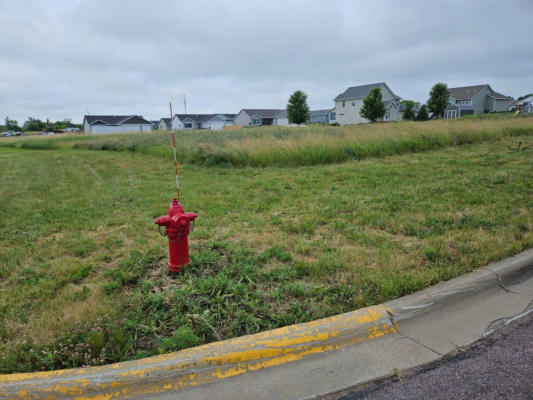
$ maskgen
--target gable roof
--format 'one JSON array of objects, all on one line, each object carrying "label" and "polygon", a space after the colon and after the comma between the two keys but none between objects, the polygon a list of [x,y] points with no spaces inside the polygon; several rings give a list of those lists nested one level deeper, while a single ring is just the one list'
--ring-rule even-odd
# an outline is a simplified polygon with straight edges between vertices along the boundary
[{"label": "gable roof", "polygon": [[206,122],[211,120],[217,118],[227,121],[228,120],[233,120],[236,114],[175,114],[174,117],[177,117],[181,122],[187,119],[196,122]]},{"label": "gable roof", "polygon": [[448,88],[451,97],[458,100],[465,99],[470,99],[472,98],[483,89],[487,87],[492,91],[492,90],[488,84],[481,85],[469,86],[464,87]]},{"label": "gable roof", "polygon": [[167,125],[169,125],[171,122],[171,118],[162,118],[159,120],[163,122]]},{"label": "gable roof", "polygon": [[385,82],[381,82],[377,83],[363,85],[350,87],[344,92],[338,95],[333,101],[346,100],[350,100],[354,99],[365,98],[369,93],[373,89],[377,87],[379,88],[386,87],[392,93],[396,100],[399,100],[400,98],[392,92],[392,90],[387,86]]},{"label": "gable roof", "polygon": [[241,111],[245,112],[250,116],[256,116],[256,115],[261,118],[275,118],[279,116],[283,116],[286,115],[286,111],[282,109],[242,109]]},{"label": "gable roof", "polygon": [[143,123],[150,124],[150,121],[146,120],[142,116],[134,115],[119,116],[115,115],[85,115],[84,120],[90,125],[97,123],[101,123],[107,125],[120,125],[126,123],[130,120],[134,118],[141,119]]},{"label": "gable roof", "polygon": [[512,101],[512,97],[503,95],[503,94],[493,91],[492,95],[490,96],[496,99],[503,99],[507,100],[511,99]]},{"label": "gable roof", "polygon": [[321,110],[314,110],[310,111],[310,117],[317,117],[329,114],[330,110],[331,109],[325,109]]}]

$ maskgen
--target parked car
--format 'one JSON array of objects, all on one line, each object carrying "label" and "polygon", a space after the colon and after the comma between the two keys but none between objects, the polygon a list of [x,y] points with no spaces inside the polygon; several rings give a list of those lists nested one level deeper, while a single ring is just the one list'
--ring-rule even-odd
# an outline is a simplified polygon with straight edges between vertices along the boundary
[{"label": "parked car", "polygon": [[12,131],[7,131],[3,133],[2,134],[3,137],[15,136],[19,136],[23,135],[23,133],[18,131],[14,131],[10,130]]}]

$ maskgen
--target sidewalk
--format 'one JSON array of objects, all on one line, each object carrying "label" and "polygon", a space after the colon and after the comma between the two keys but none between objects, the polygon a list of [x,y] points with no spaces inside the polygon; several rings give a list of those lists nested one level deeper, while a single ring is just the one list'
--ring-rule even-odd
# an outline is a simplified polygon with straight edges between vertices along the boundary
[{"label": "sidewalk", "polygon": [[439,359],[448,352],[471,343],[533,310],[533,248],[515,256],[439,285],[385,304],[329,318],[227,341],[142,360],[86,369],[0,376],[0,398],[8,398],[25,391],[26,398],[95,398],[206,399],[291,399],[310,398],[351,387],[376,379],[392,375],[395,370],[402,370],[425,364]]}]

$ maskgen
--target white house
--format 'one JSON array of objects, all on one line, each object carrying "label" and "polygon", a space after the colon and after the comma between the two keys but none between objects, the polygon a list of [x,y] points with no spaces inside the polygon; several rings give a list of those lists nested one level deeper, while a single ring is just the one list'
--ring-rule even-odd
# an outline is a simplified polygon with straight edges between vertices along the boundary
[{"label": "white house", "polygon": [[171,124],[172,130],[188,130],[199,129],[220,130],[227,126],[233,126],[233,119],[235,118],[235,114],[175,114],[172,119]]},{"label": "white house", "polygon": [[399,110],[400,102],[401,98],[393,93],[385,82],[350,87],[344,92],[340,94],[334,99],[335,105],[335,114],[334,119],[330,119],[330,123],[337,123],[341,125],[348,125],[364,123],[370,122],[361,116],[360,112],[363,105],[363,101],[373,88],[380,88],[382,95],[382,100],[386,109],[386,114],[382,121],[397,121],[401,120],[401,114]]},{"label": "white house", "polygon": [[159,122],[159,130],[167,130],[165,131],[171,130],[171,118],[161,118]]},{"label": "white house", "polygon": [[108,115],[85,115],[83,122],[84,130],[86,133],[105,134],[112,133],[135,132],[152,132],[152,124],[141,116],[133,115],[124,116]]},{"label": "white house", "polygon": [[522,113],[533,113],[533,94],[523,96],[519,98],[511,104],[509,109],[512,111],[519,111]]},{"label": "white house", "polygon": [[242,109],[237,115],[234,120],[234,124],[245,127],[267,125],[289,126],[289,123],[286,110],[278,109]]}]

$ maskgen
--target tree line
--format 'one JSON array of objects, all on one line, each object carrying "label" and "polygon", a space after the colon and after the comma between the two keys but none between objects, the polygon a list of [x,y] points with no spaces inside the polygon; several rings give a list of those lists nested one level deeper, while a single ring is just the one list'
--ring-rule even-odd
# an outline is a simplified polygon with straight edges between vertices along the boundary
[{"label": "tree line", "polygon": [[[0,125],[0,131],[43,131],[46,127],[46,122],[36,118],[30,117],[24,122],[22,126],[19,125],[18,121],[6,117],[3,125]],[[82,124],[78,124],[72,123],[71,119],[67,118],[65,120],[52,122],[47,120],[48,122],[48,129],[55,130],[59,130],[69,128],[82,128]]]}]

